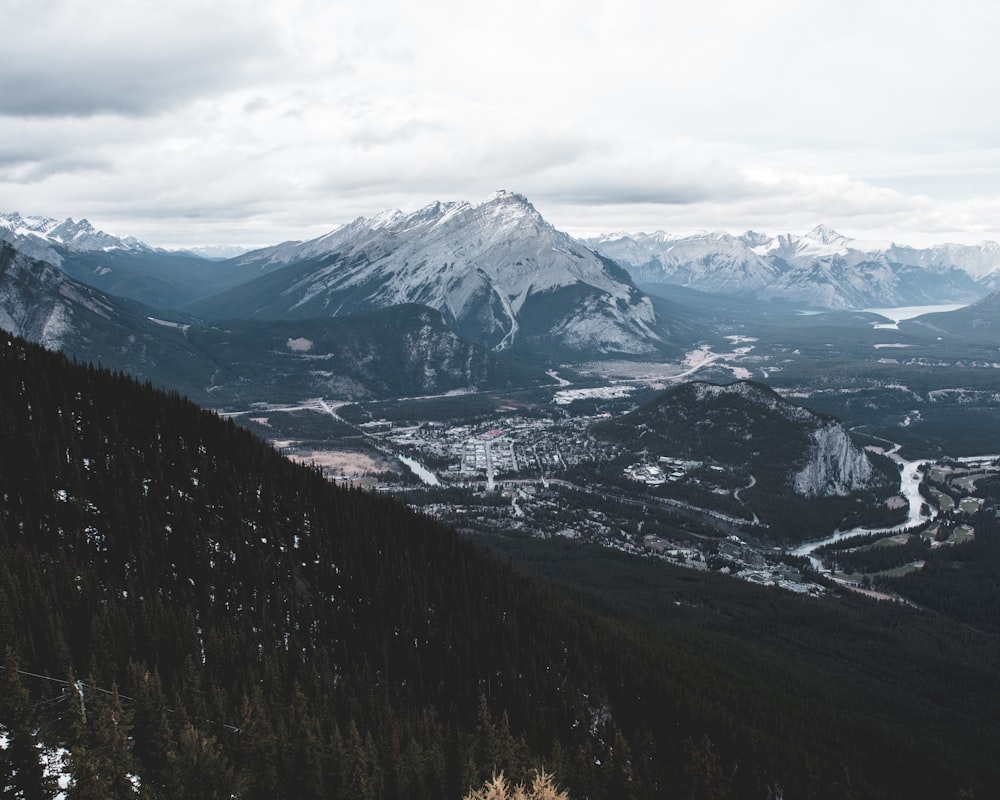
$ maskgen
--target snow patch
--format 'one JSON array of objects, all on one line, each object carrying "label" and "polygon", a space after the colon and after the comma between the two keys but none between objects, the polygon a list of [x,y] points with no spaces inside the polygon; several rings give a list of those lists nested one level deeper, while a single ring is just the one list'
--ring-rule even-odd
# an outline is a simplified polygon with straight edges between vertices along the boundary
[{"label": "snow patch", "polygon": [[286,347],[293,352],[309,352],[314,345],[313,341],[303,337],[297,338],[289,338],[286,342]]},{"label": "snow patch", "polygon": [[148,320],[158,325],[179,330],[186,334],[190,327],[190,324],[186,324],[169,321],[164,320],[152,317],[147,317]]},{"label": "snow patch", "polygon": [[628,397],[634,392],[634,387],[621,385],[612,386],[563,390],[559,391],[554,394],[553,402],[559,405],[567,405],[577,400],[592,399],[615,399]]}]

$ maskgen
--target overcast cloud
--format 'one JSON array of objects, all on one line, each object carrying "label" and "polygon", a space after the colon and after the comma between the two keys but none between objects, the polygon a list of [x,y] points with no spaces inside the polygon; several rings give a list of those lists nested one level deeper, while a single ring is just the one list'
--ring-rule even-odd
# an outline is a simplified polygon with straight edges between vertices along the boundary
[{"label": "overcast cloud", "polygon": [[165,246],[236,243],[257,245],[316,236],[354,218],[390,207],[413,210],[436,200],[481,200],[500,187],[523,192],[554,225],[579,236],[619,230],[803,232],[822,222],[858,238],[882,238],[910,244],[1000,239],[1000,113],[995,85],[1000,69],[1000,10],[991,2],[708,0],[699,3],[507,1],[492,8],[450,0],[417,3],[226,0],[165,2],[130,0],[29,2],[8,0],[4,13],[5,40],[0,58],[0,211],[89,219],[100,228]]}]

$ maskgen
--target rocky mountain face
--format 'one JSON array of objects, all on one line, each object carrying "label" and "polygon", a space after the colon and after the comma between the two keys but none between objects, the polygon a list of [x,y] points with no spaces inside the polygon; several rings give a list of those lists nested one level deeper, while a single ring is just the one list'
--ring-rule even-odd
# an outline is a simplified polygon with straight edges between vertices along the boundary
[{"label": "rocky mountain face", "polygon": [[534,385],[551,381],[543,372],[463,340],[447,328],[439,313],[422,306],[404,306],[336,319],[285,321],[238,321],[225,325],[202,325],[111,296],[74,280],[50,263],[29,257],[6,243],[0,245],[0,328],[76,358],[127,372],[215,407],[261,401],[292,401],[319,396],[343,399],[430,394],[463,389]]},{"label": "rocky mountain face", "polygon": [[133,237],[121,238],[97,229],[85,218],[77,222],[71,218],[61,221],[52,218],[36,216],[23,217],[15,213],[0,213],[0,239],[8,242],[24,253],[57,265],[61,264],[65,251],[84,252],[121,250],[135,252],[153,252],[154,248]]},{"label": "rocky mountain face", "polygon": [[853,443],[840,422],[830,421],[825,425],[817,428],[810,433],[812,441],[807,453],[805,465],[792,475],[792,485],[796,493],[804,497],[829,496],[843,496],[871,487],[874,472],[871,463],[864,452]]},{"label": "rocky mountain face", "polygon": [[624,270],[552,227],[522,195],[501,191],[482,203],[435,203],[409,215],[393,210],[369,219],[361,218],[313,241],[287,243],[235,259],[247,270],[271,270],[268,275],[191,307],[192,312],[214,318],[288,318],[329,317],[414,302],[437,309],[458,334],[498,351],[539,349],[551,352],[641,354],[654,353],[662,341],[661,324],[649,298],[639,291]]},{"label": "rocky mountain face", "polygon": [[678,237],[661,232],[653,234],[618,234],[586,240],[589,247],[625,266],[639,283],[671,283],[703,291],[750,296],[761,300],[778,301],[811,308],[846,309],[976,301],[1000,282],[1000,246],[989,241],[979,246],[944,245],[922,249],[855,241],[822,225],[803,236],[784,235],[773,237],[751,231],[737,237],[721,232]]},{"label": "rocky mountain face", "polygon": [[82,329],[102,322],[110,324],[121,321],[126,315],[122,307],[96,290],[74,281],[48,262],[39,260],[19,251],[6,242],[0,245],[0,327],[51,349],[60,349],[76,340]]},{"label": "rocky mountain face", "polygon": [[169,251],[151,246],[133,237],[121,237],[96,229],[86,218],[77,222],[70,218],[61,222],[48,217],[23,217],[16,213],[0,214],[0,240],[9,243],[22,253],[55,266],[75,280],[109,294],[138,301],[154,308],[174,308],[199,298],[225,290],[256,276],[230,262],[216,263],[193,253]]},{"label": "rocky mountain face", "polygon": [[768,523],[782,518],[790,508],[797,514],[811,503],[826,502],[884,488],[891,483],[884,472],[876,469],[866,452],[853,443],[843,425],[833,417],[816,413],[791,403],[763,384],[743,380],[726,386],[696,381],[675,387],[648,404],[621,417],[595,426],[591,434],[623,449],[634,458],[653,460],[662,457],[696,461],[702,465],[700,472],[689,475],[688,490],[731,497],[727,506]]}]

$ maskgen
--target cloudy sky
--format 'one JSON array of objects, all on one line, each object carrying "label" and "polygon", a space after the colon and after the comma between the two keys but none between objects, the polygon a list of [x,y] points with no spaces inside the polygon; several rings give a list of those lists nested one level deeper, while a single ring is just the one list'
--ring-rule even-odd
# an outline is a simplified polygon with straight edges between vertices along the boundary
[{"label": "cloudy sky", "polygon": [[164,246],[237,243],[255,246],[316,236],[354,218],[392,207],[413,211],[435,200],[482,200],[499,187],[522,192],[556,226],[579,236],[621,230],[804,232],[822,222],[850,236],[915,244],[1000,238],[1000,4],[967,0],[702,0],[593,2],[589,0],[506,0],[493,6],[449,0],[345,2],[341,0],[156,0],[5,0],[0,72],[0,211],[89,219],[99,228]]}]

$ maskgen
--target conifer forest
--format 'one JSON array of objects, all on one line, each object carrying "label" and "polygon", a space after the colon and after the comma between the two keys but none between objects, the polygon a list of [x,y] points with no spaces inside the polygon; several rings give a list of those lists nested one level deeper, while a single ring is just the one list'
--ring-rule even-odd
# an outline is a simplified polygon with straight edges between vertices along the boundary
[{"label": "conifer forest", "polygon": [[[45,758],[62,753],[66,799],[171,798],[459,800],[502,772],[514,787],[544,773],[573,800],[635,798],[782,798],[904,800],[992,796],[1000,782],[1000,633],[990,578],[958,587],[943,563],[918,588],[924,609],[839,596],[800,597],[567,542],[495,542],[464,536],[377,493],[335,487],[310,467],[291,463],[249,432],[179,396],[5,335],[0,338],[0,731],[0,785],[6,798],[50,798],[60,790]],[[982,512],[976,544],[996,561],[1000,527]],[[957,625],[944,604],[964,592],[979,616]]]}]

